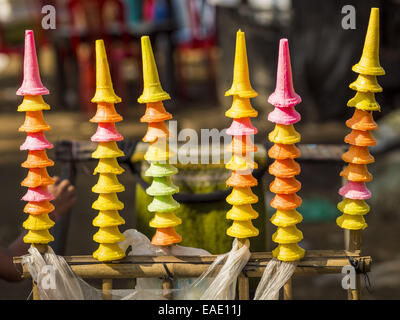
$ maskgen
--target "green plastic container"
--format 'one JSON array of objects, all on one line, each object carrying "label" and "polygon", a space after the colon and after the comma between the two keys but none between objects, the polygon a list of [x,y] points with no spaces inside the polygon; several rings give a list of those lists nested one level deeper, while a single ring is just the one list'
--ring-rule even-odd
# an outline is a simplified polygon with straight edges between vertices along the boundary
[{"label": "green plastic container", "polygon": [[[176,228],[177,232],[182,235],[183,240],[180,245],[205,249],[214,254],[219,254],[227,252],[232,248],[232,238],[226,235],[226,229],[232,224],[232,220],[225,219],[226,213],[231,207],[223,197],[217,200],[204,202],[183,202],[175,214],[182,219],[182,224]],[[231,174],[229,170],[225,169],[224,164],[191,164],[185,165],[179,164],[175,165],[179,170],[178,174],[171,176],[172,182],[180,187],[180,193],[190,194],[191,196],[220,193],[227,189],[225,183]],[[251,189],[259,198],[259,202],[252,206],[260,215],[253,223],[260,231],[259,237],[251,238],[251,251],[266,251],[266,225],[267,221],[264,200],[264,187],[261,179],[259,179],[259,185]],[[136,186],[136,213],[137,229],[151,239],[156,230],[148,226],[150,220],[154,215],[147,210],[147,205],[151,202],[152,198],[146,194],[139,182]],[[143,155],[146,149],[147,144],[139,144],[132,158],[132,162],[144,181],[151,182],[148,178],[144,176],[144,172],[149,166],[148,162],[143,160]],[[258,146],[258,151],[255,155],[255,160],[258,164],[261,172],[265,172],[266,156],[265,148]]]}]

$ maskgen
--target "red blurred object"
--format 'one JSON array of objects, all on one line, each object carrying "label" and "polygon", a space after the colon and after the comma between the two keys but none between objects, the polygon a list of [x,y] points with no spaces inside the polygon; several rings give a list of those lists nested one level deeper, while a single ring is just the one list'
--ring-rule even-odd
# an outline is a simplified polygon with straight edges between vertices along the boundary
[{"label": "red blurred object", "polygon": [[[80,105],[83,111],[89,115],[95,113],[96,105],[90,102],[94,92],[96,75],[95,74],[94,51],[94,42],[98,39],[103,39],[106,44],[108,53],[112,62],[110,65],[114,86],[120,96],[125,96],[121,68],[121,62],[125,57],[130,55],[129,48],[129,38],[126,23],[124,16],[124,3],[119,0],[70,0],[68,3],[68,12],[70,20],[70,39],[73,52],[77,59],[79,71]],[[113,42],[113,37],[122,40],[122,46],[115,46]],[[84,48],[85,44],[89,46]],[[123,103],[119,108],[123,107]]]},{"label": "red blurred object", "polygon": [[143,7],[143,20],[146,21],[154,21],[155,17],[155,0],[144,0]]},{"label": "red blurred object", "polygon": [[[191,36],[189,40],[178,45],[178,61],[181,56],[185,56],[189,51],[196,50],[201,50],[204,52],[207,61],[208,79],[211,88],[216,89],[216,67],[214,63],[213,50],[216,44],[216,36],[215,31],[203,36],[202,30],[202,26],[200,13],[198,5],[199,0],[187,0],[186,3],[189,20],[190,30]],[[179,60],[178,65],[178,71],[180,95],[183,97],[188,97],[186,82],[183,73],[182,63]]]}]

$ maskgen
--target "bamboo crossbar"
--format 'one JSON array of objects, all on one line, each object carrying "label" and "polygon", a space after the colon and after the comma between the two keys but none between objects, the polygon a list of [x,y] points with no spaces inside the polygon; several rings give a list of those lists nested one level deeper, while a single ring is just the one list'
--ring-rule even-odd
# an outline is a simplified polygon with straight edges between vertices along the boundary
[{"label": "bamboo crossbar", "polygon": [[[96,260],[90,256],[70,256],[64,257],[76,275],[86,279],[122,279],[155,277],[164,278],[169,276],[179,278],[198,277],[207,269],[217,256],[215,255],[210,255],[206,256],[130,256],[118,261],[111,263],[103,263]],[[310,250],[302,260],[298,262],[296,269],[295,274],[341,273],[343,266],[351,265],[349,258],[359,262],[360,272],[369,272],[371,266],[372,260],[370,256],[360,256],[360,251],[332,250]],[[266,265],[272,258],[271,252],[257,252],[252,254],[250,259],[243,270],[243,274],[247,277],[261,277],[264,271]],[[29,271],[23,267],[23,277],[30,278]],[[15,264],[21,264],[21,257],[17,257],[13,259]]]}]

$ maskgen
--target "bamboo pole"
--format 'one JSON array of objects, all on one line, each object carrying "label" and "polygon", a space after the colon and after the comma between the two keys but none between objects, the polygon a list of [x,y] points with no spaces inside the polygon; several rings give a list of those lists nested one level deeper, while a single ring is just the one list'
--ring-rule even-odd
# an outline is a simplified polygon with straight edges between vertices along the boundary
[{"label": "bamboo pole", "polygon": [[103,279],[102,282],[102,292],[103,300],[112,300],[112,279]]},{"label": "bamboo pole", "polygon": [[292,278],[290,278],[285,284],[283,288],[283,299],[286,300],[292,300]]},{"label": "bamboo pole", "polygon": [[248,300],[250,299],[250,295],[249,278],[243,274],[240,274],[238,278],[238,294],[239,300]]},{"label": "bamboo pole", "polygon": [[[362,235],[361,230],[346,230],[345,228],[345,246],[346,250],[353,251],[357,250],[360,251],[362,247]],[[348,300],[360,300],[361,298],[361,275],[360,273],[356,273],[356,284],[354,289],[348,289]]]},{"label": "bamboo pole", "polygon": [[[165,277],[169,276],[181,278],[192,278],[200,276],[207,269],[217,256],[212,255],[208,256],[133,256],[127,257],[122,261],[109,264],[99,262],[90,256],[80,256],[64,257],[76,275],[86,279],[129,279],[141,277]],[[367,256],[361,257],[358,251],[332,250],[309,250],[304,258],[298,263],[295,274],[324,274],[341,273],[343,266],[350,266],[349,257],[353,257],[356,260],[362,260],[363,272],[369,272],[371,263],[371,257]],[[270,252],[257,253],[252,253],[249,261],[243,270],[248,277],[261,277],[267,264],[273,257]],[[23,276],[30,279],[30,274],[28,269],[23,267]],[[15,257],[13,263],[21,264],[21,257]],[[169,275],[164,266],[164,265],[169,269]]]},{"label": "bamboo pole", "polygon": [[35,281],[32,281],[33,285],[32,289],[33,299],[34,300],[40,300],[40,296],[39,294],[37,285]]},{"label": "bamboo pole", "polygon": [[[35,281],[31,281],[33,282],[32,291],[33,296],[33,300],[40,300],[39,290],[38,289],[37,284]],[[32,244],[42,255],[47,252],[48,248],[48,245],[46,244]]]},{"label": "bamboo pole", "polygon": [[173,299],[173,294],[172,290],[174,287],[174,283],[173,279],[167,278],[162,281],[162,285],[163,295],[166,299],[171,300]]},{"label": "bamboo pole", "polygon": [[[239,275],[238,280],[238,294],[239,300],[249,300],[250,296],[249,290],[250,292],[249,283],[249,278],[243,273]],[[240,248],[245,245],[246,241],[250,241],[247,238],[241,239],[238,238],[239,244],[239,248]]]}]

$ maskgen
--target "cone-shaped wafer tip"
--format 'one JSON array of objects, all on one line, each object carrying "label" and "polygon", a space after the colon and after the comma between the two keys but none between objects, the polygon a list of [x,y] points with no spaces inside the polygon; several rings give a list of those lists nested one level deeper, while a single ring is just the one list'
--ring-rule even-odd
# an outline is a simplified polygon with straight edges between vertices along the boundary
[{"label": "cone-shaped wafer tip", "polygon": [[293,87],[292,73],[290,57],[288,39],[281,39],[279,46],[279,52],[277,72],[276,88],[274,92],[269,96],[268,101],[271,104],[277,107],[291,107],[296,105],[301,102],[301,98],[295,91]]},{"label": "cone-shaped wafer tip", "polygon": [[225,94],[225,96],[237,95],[243,98],[252,98],[258,95],[256,91],[252,88],[249,77],[247,54],[245,39],[245,34],[239,29],[237,33],[236,43],[235,58],[234,66],[233,83],[231,87]]},{"label": "cone-shaped wafer tip", "polygon": [[25,30],[25,39],[24,62],[24,69],[23,82],[21,86],[17,91],[17,95],[44,95],[49,94],[49,90],[43,86],[40,77],[39,69],[33,31],[31,30]]},{"label": "cone-shaped wafer tip", "polygon": [[143,66],[143,75],[144,87],[142,95],[138,99],[138,103],[145,103],[156,102],[170,99],[170,95],[162,89],[154,56],[149,36],[142,36],[141,39],[142,56]]},{"label": "cone-shaped wafer tip", "polygon": [[95,103],[103,102],[110,103],[117,103],[121,102],[121,98],[115,94],[111,78],[110,71],[105,48],[104,41],[102,40],[96,40],[95,44],[96,58],[96,90],[95,95],[91,101]]},{"label": "cone-shaped wafer tip", "polygon": [[384,75],[385,73],[384,69],[380,66],[379,57],[379,8],[371,8],[371,12],[366,36],[363,51],[362,56],[359,62],[351,68],[353,71],[359,73],[367,75]]}]

